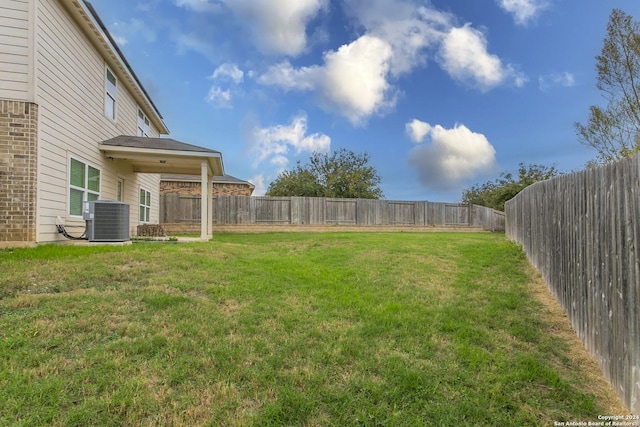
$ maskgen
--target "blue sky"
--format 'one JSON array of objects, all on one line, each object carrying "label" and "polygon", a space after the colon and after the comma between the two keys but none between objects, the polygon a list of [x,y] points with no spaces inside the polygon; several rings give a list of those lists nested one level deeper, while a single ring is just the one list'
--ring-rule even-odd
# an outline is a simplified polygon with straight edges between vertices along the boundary
[{"label": "blue sky", "polygon": [[381,185],[386,199],[446,201],[459,201],[463,188],[495,178],[503,171],[517,172],[518,163],[551,165],[566,171],[580,170],[597,153],[578,143],[572,123],[586,121],[590,105],[605,104],[595,85],[595,56],[600,53],[611,8],[619,8],[640,20],[640,3],[636,0],[253,0],[90,0],[164,116],[171,138],[222,151],[226,173],[256,183],[256,195],[261,195],[279,172],[309,158],[313,151],[326,152],[343,148],[367,154],[383,179]]}]

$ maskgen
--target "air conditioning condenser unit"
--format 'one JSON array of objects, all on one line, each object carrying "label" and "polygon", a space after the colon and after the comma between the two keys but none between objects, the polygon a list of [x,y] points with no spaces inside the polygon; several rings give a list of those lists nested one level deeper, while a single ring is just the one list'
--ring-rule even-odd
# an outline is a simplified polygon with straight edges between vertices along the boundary
[{"label": "air conditioning condenser unit", "polygon": [[89,241],[100,242],[119,242],[129,240],[130,236],[129,227],[129,205],[118,201],[112,201],[98,200],[86,202],[83,217],[86,222],[86,236]]}]

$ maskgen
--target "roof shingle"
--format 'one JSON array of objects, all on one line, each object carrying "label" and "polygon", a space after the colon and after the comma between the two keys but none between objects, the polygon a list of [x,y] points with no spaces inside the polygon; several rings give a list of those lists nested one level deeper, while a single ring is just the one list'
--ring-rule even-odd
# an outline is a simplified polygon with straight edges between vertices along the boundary
[{"label": "roof shingle", "polygon": [[153,149],[177,151],[187,151],[205,153],[212,153],[221,154],[221,152],[198,146],[182,142],[169,138],[156,138],[121,135],[102,142],[102,145],[122,147],[126,147],[148,149]]}]

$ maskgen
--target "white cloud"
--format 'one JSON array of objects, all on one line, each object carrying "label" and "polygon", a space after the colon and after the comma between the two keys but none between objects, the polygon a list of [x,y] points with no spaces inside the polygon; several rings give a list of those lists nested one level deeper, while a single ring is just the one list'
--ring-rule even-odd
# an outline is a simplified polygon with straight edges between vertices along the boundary
[{"label": "white cloud", "polygon": [[482,91],[487,91],[508,81],[519,87],[523,85],[527,80],[525,76],[518,72],[510,65],[504,65],[499,57],[488,52],[486,39],[483,33],[467,24],[462,27],[452,28],[446,36],[440,48],[438,59],[441,66],[450,76],[459,81],[474,87]]},{"label": "white cloud", "polygon": [[392,51],[388,43],[379,38],[365,35],[351,43],[340,47],[337,51],[330,51],[324,54],[324,65],[307,67],[295,68],[287,61],[271,68],[257,80],[263,84],[276,85],[288,90],[314,91],[325,109],[337,112],[345,117],[354,125],[362,125],[370,115],[380,112],[386,108],[392,107],[395,103],[392,87],[388,81]]},{"label": "white cloud", "polygon": [[291,149],[297,154],[304,152],[328,152],[330,147],[331,140],[328,136],[321,133],[315,133],[307,136],[307,117],[304,115],[298,115],[292,119],[291,125],[278,125],[266,128],[255,127],[250,137],[251,146],[250,150],[251,154],[255,156],[253,166],[256,167],[262,162],[267,161],[280,169],[284,169],[288,163],[288,155]]},{"label": "white cloud", "polygon": [[243,81],[244,73],[242,70],[240,70],[236,64],[226,63],[215,69],[210,79],[217,80],[230,80],[234,83],[238,84]]},{"label": "white cloud", "polygon": [[155,30],[150,27],[142,21],[134,18],[127,22],[123,21],[117,21],[109,26],[109,32],[118,45],[119,46],[124,46],[128,44],[131,39],[143,40],[150,43],[155,42],[157,36]]},{"label": "white cloud", "polygon": [[485,92],[503,84],[511,84],[521,88],[527,81],[527,77],[510,64],[505,64],[497,55],[488,53],[486,39],[483,33],[468,24],[456,28],[453,15],[425,6],[417,6],[414,2],[401,0],[344,0],[345,13],[363,30],[364,34],[352,42],[337,49],[325,52],[322,64],[296,67],[288,59],[272,66],[257,79],[260,84],[277,86],[285,90],[306,91],[314,93],[324,109],[340,114],[356,126],[363,125],[373,114],[382,114],[395,106],[398,91],[394,84],[395,79],[426,63],[428,55],[437,52],[437,62],[454,79]]},{"label": "white cloud", "polygon": [[393,78],[411,71],[417,66],[426,63],[425,49],[439,43],[450,24],[451,16],[425,7],[418,7],[413,3],[405,1],[371,0],[348,0],[344,2],[345,12],[365,30],[365,34],[350,43],[325,53],[323,65],[295,67],[287,60],[269,68],[258,80],[262,84],[275,85],[287,90],[309,91],[315,93],[323,108],[346,117],[354,126],[364,125],[371,115],[381,114],[395,106],[397,91],[392,82]]},{"label": "white cloud", "polygon": [[[355,126],[364,126],[371,116],[383,114],[394,108],[400,91],[395,84],[401,76],[425,65],[431,57],[454,79],[485,92],[505,83],[521,87],[528,79],[512,65],[504,62],[498,56],[487,51],[487,41],[484,34],[470,25],[457,26],[455,15],[433,8],[430,4],[411,0],[343,0],[341,4],[360,36],[356,39],[339,47],[325,52],[321,63],[297,65],[292,58],[280,61],[255,76],[258,84],[276,86],[286,91],[300,91],[312,93],[322,108],[344,117]],[[177,5],[195,10],[216,10],[233,18],[234,24],[246,28],[260,50],[264,53],[295,57],[308,49],[307,25],[321,13],[329,10],[330,0],[198,0],[173,0]],[[198,51],[212,60],[220,53],[207,38],[193,32],[188,34],[180,34],[175,38],[180,50]],[[228,80],[237,84],[247,77],[254,78],[252,73],[245,73],[234,64],[222,64],[210,77],[216,81]],[[216,83],[209,98],[225,99],[225,85]]]},{"label": "white cloud", "polygon": [[526,25],[530,22],[538,17],[540,13],[546,9],[549,5],[548,0],[498,0],[498,3],[501,8],[507,12],[512,14],[517,25]]},{"label": "white cloud", "polygon": [[246,23],[248,28],[252,31],[257,45],[264,53],[296,56],[304,52],[307,46],[306,24],[322,10],[328,6],[328,0],[280,0],[276,3],[272,0],[225,0],[225,4]]},{"label": "white cloud", "polygon": [[516,71],[514,66],[504,63],[498,56],[487,51],[487,40],[482,32],[474,28],[468,23],[462,26],[456,24],[457,18],[452,14],[426,6],[417,6],[415,2],[402,0],[345,0],[347,14],[354,18],[368,33],[384,40],[392,47],[391,66],[391,74],[396,77],[404,73],[411,72],[417,67],[425,64],[429,54],[436,49],[441,67],[454,78],[467,83],[481,90],[485,91],[504,83],[512,83],[519,87],[527,81],[526,76]]},{"label": "white cloud", "polygon": [[307,47],[307,23],[329,6],[329,0],[279,0],[275,2],[271,0],[175,0],[176,6],[187,8],[199,12],[206,12],[221,13],[230,11],[247,30],[252,33],[255,45],[264,53],[269,54],[296,56],[304,52]]},{"label": "white cloud", "polygon": [[539,77],[539,88],[542,92],[550,89],[550,88],[555,86],[568,87],[572,87],[576,85],[575,79],[573,74],[568,72],[562,73],[555,73],[542,76]]},{"label": "white cloud", "polygon": [[432,127],[427,123],[421,121],[417,119],[413,119],[413,120],[405,125],[406,132],[412,141],[416,143],[422,142],[427,134],[431,131]]},{"label": "white cloud", "polygon": [[391,86],[387,80],[390,67],[391,48],[384,40],[374,37],[365,35],[348,45],[341,46],[338,51],[325,54],[325,66],[319,90],[323,103],[331,108],[335,108],[353,124],[362,124],[370,115],[395,104],[395,100],[391,93]]},{"label": "white cloud", "polygon": [[312,91],[321,79],[322,68],[317,66],[294,68],[287,59],[278,64],[272,66],[268,68],[267,72],[260,76],[257,80],[260,84],[277,86],[285,90]]},{"label": "white cloud", "polygon": [[211,103],[220,108],[232,108],[232,96],[230,90],[224,90],[219,87],[215,85],[211,87],[209,92],[206,98],[207,102]]},{"label": "white cloud", "polygon": [[266,192],[267,188],[267,186],[265,183],[265,178],[263,174],[258,174],[248,180],[251,183],[255,186],[255,188],[252,194],[252,195],[257,196],[264,196]]},{"label": "white cloud", "polygon": [[414,3],[406,1],[372,0],[345,0],[345,10],[368,34],[383,39],[392,47],[391,68],[391,73],[395,76],[412,71],[417,66],[425,65],[427,57],[425,50],[439,43],[447,29],[451,27],[453,19],[452,15],[424,6],[417,7]]},{"label": "white cloud", "polygon": [[221,4],[207,0],[175,0],[175,4],[179,7],[183,7],[192,9],[199,12],[217,12],[221,10]]},{"label": "white cloud", "polygon": [[128,44],[128,40],[125,37],[112,34],[111,35],[112,37],[116,43],[119,47],[126,46],[124,45]]},{"label": "white cloud", "polygon": [[420,133],[410,133],[411,137],[421,142],[426,138],[430,138],[430,143],[417,145],[410,150],[408,164],[418,172],[420,181],[425,187],[440,191],[446,191],[455,189],[463,183],[480,175],[485,175],[494,171],[496,164],[494,148],[483,134],[473,132],[464,125],[458,124],[449,130],[439,125],[434,126],[418,120],[414,120],[406,125],[407,129],[429,130],[420,137]]},{"label": "white cloud", "polygon": [[237,84],[242,83],[244,76],[244,72],[238,68],[236,64],[226,63],[217,67],[209,78],[210,79],[216,82],[210,89],[206,99],[209,102],[220,108],[232,108],[232,90],[228,88],[225,90],[216,83],[219,82],[229,82]]}]

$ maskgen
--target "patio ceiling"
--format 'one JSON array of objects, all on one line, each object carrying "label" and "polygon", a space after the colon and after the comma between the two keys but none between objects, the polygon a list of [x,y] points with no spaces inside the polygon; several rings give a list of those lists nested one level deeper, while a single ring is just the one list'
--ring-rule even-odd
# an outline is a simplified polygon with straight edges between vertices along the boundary
[{"label": "patio ceiling", "polygon": [[154,138],[131,136],[120,136],[101,142],[98,148],[109,158],[127,160],[132,166],[135,173],[162,173],[200,175],[203,162],[207,162],[211,176],[224,176],[224,169],[221,152],[185,143],[168,138]]}]

